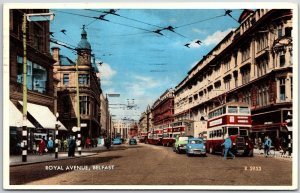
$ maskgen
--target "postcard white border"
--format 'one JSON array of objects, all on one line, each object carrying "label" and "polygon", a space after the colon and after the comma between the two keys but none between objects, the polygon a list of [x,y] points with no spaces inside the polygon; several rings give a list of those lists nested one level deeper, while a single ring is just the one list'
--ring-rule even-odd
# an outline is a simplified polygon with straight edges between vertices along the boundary
[{"label": "postcard white border", "polygon": [[9,27],[9,9],[36,8],[55,9],[53,8],[70,9],[95,8],[101,8],[105,9],[110,8],[135,9],[221,9],[228,8],[233,9],[256,8],[289,9],[293,9],[293,56],[294,54],[293,60],[294,64],[293,69],[293,73],[297,76],[293,76],[293,84],[295,89],[293,91],[293,118],[293,148],[294,150],[293,155],[292,186],[235,186],[205,186],[201,185],[197,186],[187,185],[174,186],[168,185],[157,185],[153,186],[147,185],[40,185],[36,186],[30,185],[9,185],[9,145],[9,128],[9,118],[8,113],[3,112],[3,185],[4,189],[26,190],[31,189],[44,189],[55,190],[70,189],[90,190],[94,189],[113,190],[146,190],[150,189],[161,190],[242,190],[294,190],[298,188],[298,119],[297,121],[298,113],[298,51],[298,7],[296,3],[286,2],[288,3],[274,2],[243,2],[240,4],[237,2],[188,2],[184,3],[180,2],[152,2],[154,3],[146,2],[118,2],[108,3],[106,2],[102,3],[27,3],[6,3],[3,7],[3,90],[3,108],[4,110],[9,108]]}]

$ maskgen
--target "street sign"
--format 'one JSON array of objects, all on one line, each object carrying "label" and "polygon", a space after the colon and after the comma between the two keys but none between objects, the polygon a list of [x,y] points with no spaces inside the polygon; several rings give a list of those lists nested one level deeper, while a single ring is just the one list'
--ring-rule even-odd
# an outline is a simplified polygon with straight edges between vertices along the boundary
[{"label": "street sign", "polygon": [[80,123],[81,127],[87,127],[87,123],[81,123],[81,125]]}]

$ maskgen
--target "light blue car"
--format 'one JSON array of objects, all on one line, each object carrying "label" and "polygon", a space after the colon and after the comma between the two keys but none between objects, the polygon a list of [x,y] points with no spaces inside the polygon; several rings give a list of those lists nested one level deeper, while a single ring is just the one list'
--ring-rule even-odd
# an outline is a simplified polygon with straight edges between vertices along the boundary
[{"label": "light blue car", "polygon": [[191,138],[187,140],[189,141],[188,142],[186,146],[186,152],[187,156],[193,155],[197,155],[206,156],[206,152],[205,141],[204,142],[203,138]]},{"label": "light blue car", "polygon": [[121,145],[122,143],[121,139],[119,138],[115,138],[112,143],[114,145]]}]

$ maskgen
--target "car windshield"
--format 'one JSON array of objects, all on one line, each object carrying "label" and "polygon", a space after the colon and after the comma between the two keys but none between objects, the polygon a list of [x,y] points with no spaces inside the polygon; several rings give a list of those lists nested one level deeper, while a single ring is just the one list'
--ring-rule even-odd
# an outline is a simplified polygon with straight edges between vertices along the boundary
[{"label": "car windshield", "polygon": [[200,140],[191,140],[190,143],[193,144],[202,144],[202,141]]}]

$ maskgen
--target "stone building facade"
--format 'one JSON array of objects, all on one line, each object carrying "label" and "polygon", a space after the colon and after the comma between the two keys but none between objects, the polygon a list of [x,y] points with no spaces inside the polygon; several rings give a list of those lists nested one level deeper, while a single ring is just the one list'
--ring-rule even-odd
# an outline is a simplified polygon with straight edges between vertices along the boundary
[{"label": "stone building facade", "polygon": [[172,89],[168,89],[156,100],[152,106],[151,110],[152,116],[152,122],[154,127],[161,125],[168,124],[174,121],[173,117],[174,111],[174,90]]},{"label": "stone building facade", "polygon": [[237,29],[233,30],[189,71],[185,79],[175,87],[175,120],[189,119],[200,124],[202,131],[206,130],[207,125],[203,124],[208,118],[208,111],[224,103],[235,101],[244,102],[251,105],[252,121],[251,137],[253,138],[268,135],[274,140],[281,138],[286,138],[287,134],[291,132],[286,125],[287,114],[292,113],[293,97],[293,57],[292,20],[293,14],[291,10],[287,9],[259,9],[255,11],[249,10],[244,10],[239,19],[240,25]]}]

